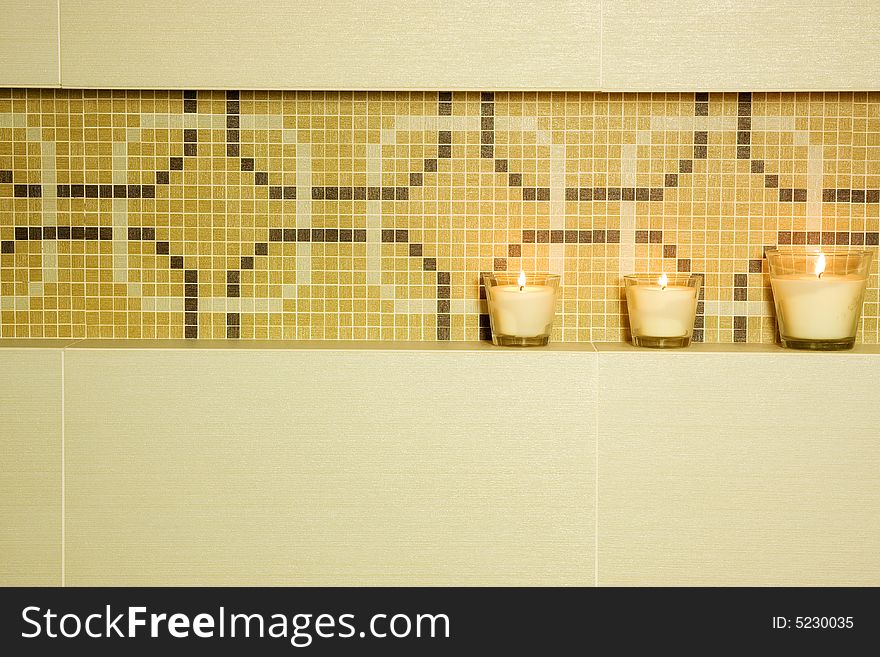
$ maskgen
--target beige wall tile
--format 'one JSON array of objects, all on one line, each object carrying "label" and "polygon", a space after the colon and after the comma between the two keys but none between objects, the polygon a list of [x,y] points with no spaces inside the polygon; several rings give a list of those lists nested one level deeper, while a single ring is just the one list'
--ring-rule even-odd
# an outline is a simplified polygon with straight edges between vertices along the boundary
[{"label": "beige wall tile", "polygon": [[876,88],[876,64],[880,55],[880,41],[876,36],[876,25],[880,15],[880,7],[876,3],[839,0],[776,3],[751,0],[724,3],[695,0],[664,0],[658,1],[621,0],[603,3],[602,53],[602,89],[608,91],[761,91],[863,90]]},{"label": "beige wall tile", "polygon": [[17,86],[40,87],[60,86],[58,38],[58,0],[30,0],[26,2],[11,0],[0,0],[0,50],[0,86]]},{"label": "beige wall tile", "polygon": [[62,578],[61,411],[61,350],[38,350],[0,349],[0,449],[2,464],[0,471],[0,586],[59,586]]},{"label": "beige wall tile", "polygon": [[[433,584],[592,584],[594,569],[594,408],[595,354],[558,352],[228,351],[137,351],[71,350],[67,352],[67,579],[70,584],[284,584],[288,585]],[[562,380],[575,382],[563,391],[557,384]]]},{"label": "beige wall tile", "polygon": [[89,0],[61,4],[63,80],[68,87],[184,88],[363,89],[594,89],[599,85],[599,0],[559,0],[541,5],[539,29],[535,29],[535,7],[527,2],[480,3],[455,0],[439,2],[369,3],[346,0],[292,3],[275,0],[262,2],[258,13],[247,0],[183,3],[164,0],[120,4],[109,0]]},{"label": "beige wall tile", "polygon": [[716,353],[600,353],[599,522],[599,585],[878,585],[880,578],[880,432],[875,357],[855,354],[833,357],[780,352],[776,354]]}]

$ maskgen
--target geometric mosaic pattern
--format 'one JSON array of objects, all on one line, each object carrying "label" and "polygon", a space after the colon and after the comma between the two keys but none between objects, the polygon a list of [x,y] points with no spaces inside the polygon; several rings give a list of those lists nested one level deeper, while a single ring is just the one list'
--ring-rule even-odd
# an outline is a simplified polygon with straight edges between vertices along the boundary
[{"label": "geometric mosaic pattern", "polygon": [[[764,250],[784,244],[858,245],[876,249],[880,232],[880,93],[715,93],[677,94],[378,92],[197,92],[30,90],[1,89],[0,94],[0,333],[4,337],[470,340],[489,337],[480,273],[489,270],[550,270],[563,275],[554,340],[615,341],[628,338],[621,276],[634,272],[696,272],[705,278],[694,339],[715,342],[774,342],[776,335]],[[859,336],[865,342],[880,342],[877,261],[875,257]]]}]

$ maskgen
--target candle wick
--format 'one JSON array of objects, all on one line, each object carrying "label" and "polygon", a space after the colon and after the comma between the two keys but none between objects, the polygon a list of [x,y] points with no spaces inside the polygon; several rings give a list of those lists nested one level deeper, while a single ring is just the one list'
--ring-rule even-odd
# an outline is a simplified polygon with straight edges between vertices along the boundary
[{"label": "candle wick", "polygon": [[817,278],[820,279],[821,279],[822,276],[824,272],[820,272],[817,274]]},{"label": "candle wick", "polygon": [[661,290],[665,290],[666,289],[666,285],[662,285],[661,288]]},{"label": "candle wick", "polygon": [[524,288],[524,286],[522,285],[519,286],[519,291],[522,292]]}]

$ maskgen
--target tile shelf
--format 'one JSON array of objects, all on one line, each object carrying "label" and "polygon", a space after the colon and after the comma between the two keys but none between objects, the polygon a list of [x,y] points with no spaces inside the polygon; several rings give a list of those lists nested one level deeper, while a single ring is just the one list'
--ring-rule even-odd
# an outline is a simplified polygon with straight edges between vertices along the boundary
[{"label": "tile shelf", "polygon": [[339,351],[477,352],[529,354],[543,352],[606,353],[626,353],[647,355],[684,356],[695,354],[763,354],[795,357],[820,356],[826,358],[853,355],[880,355],[880,344],[857,344],[853,350],[836,352],[809,352],[785,349],[775,344],[696,343],[685,349],[657,350],[633,347],[630,343],[606,342],[552,343],[544,347],[520,348],[497,347],[486,341],[433,342],[373,341],[224,340],[72,339],[36,339],[0,339],[0,349],[34,349],[179,350],[190,351],[197,350],[260,351],[266,350]]}]

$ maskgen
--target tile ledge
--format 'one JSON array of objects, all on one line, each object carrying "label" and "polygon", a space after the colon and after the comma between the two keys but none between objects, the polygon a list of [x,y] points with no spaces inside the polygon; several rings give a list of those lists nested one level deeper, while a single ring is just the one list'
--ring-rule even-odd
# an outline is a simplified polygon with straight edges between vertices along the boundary
[{"label": "tile ledge", "polygon": [[624,353],[640,355],[756,354],[781,355],[794,357],[808,355],[823,357],[831,355],[880,355],[880,344],[859,344],[851,351],[837,352],[806,352],[783,349],[780,345],[762,344],[700,343],[684,349],[661,350],[637,348],[628,343],[615,342],[577,343],[552,343],[544,347],[523,349],[496,347],[485,341],[437,342],[399,341],[319,341],[245,340],[148,340],[53,339],[0,339],[0,349],[153,350],[211,350],[244,351],[252,350],[287,351],[371,351],[450,352],[487,352],[501,354],[518,354],[544,352],[601,353]]},{"label": "tile ledge", "polygon": [[612,342],[598,342],[592,344],[599,353],[626,353],[652,355],[651,354],[761,354],[790,357],[807,356],[827,357],[834,355],[840,356],[855,355],[880,355],[880,344],[857,344],[853,350],[831,352],[805,351],[786,349],[778,344],[718,343],[696,343],[687,348],[681,349],[651,349],[634,347],[630,343]]}]

